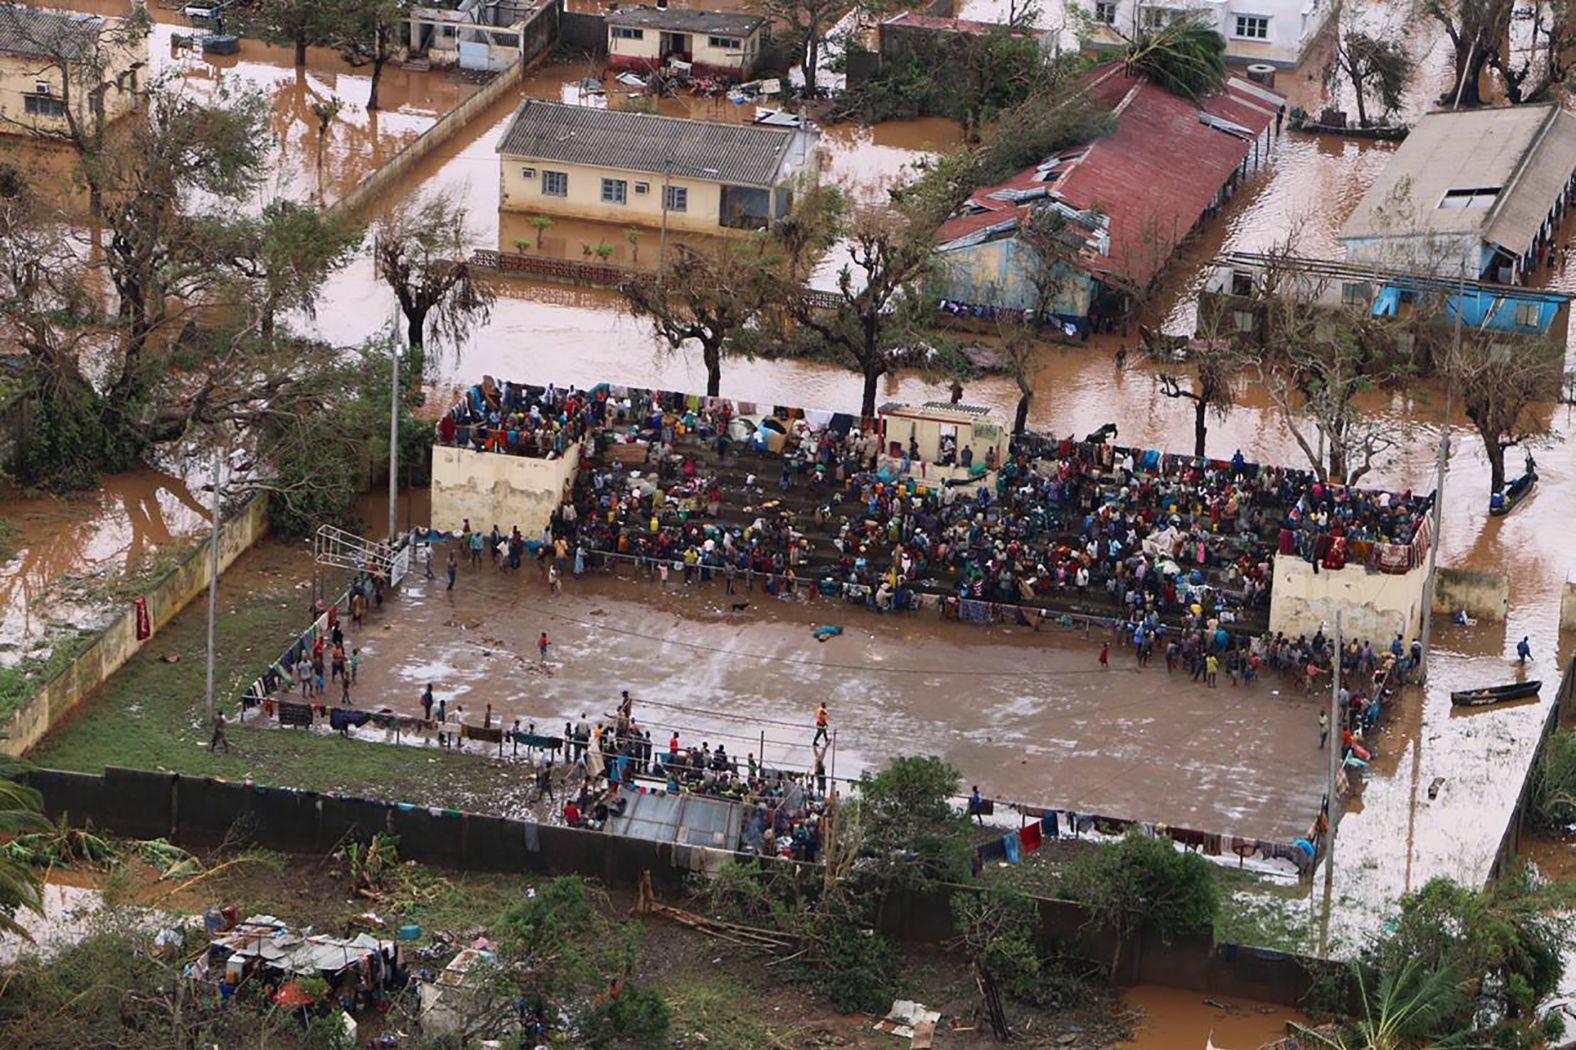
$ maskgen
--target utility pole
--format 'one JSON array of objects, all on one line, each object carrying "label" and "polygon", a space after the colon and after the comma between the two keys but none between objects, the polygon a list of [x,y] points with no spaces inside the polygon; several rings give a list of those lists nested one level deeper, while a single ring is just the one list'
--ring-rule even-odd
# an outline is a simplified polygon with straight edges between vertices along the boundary
[{"label": "utility pole", "polygon": [[392,545],[397,537],[398,447],[400,381],[400,356],[397,343],[391,343],[391,404],[389,450],[388,542]]},{"label": "utility pole", "polygon": [[[1422,651],[1419,666],[1412,671],[1420,684],[1425,682],[1431,662],[1431,633],[1438,552],[1442,517],[1443,491],[1450,448],[1449,434],[1450,418],[1453,407],[1454,383],[1447,382],[1446,412],[1442,424],[1436,471],[1436,484],[1431,516],[1431,532],[1423,598],[1423,616],[1420,642]],[[1465,257],[1460,262],[1459,281],[1459,296],[1456,307],[1452,341],[1452,367],[1459,362],[1461,345],[1465,292]]]},{"label": "utility pole", "polygon": [[1336,784],[1344,749],[1343,714],[1340,703],[1342,642],[1341,631],[1341,613],[1339,608],[1335,614],[1334,644],[1332,666],[1332,682],[1329,719],[1329,757],[1326,802],[1327,827],[1325,849],[1325,914],[1320,937],[1320,956],[1325,956],[1327,952],[1330,918],[1333,907],[1333,866],[1335,851],[1336,827],[1339,814]]},{"label": "utility pole", "polygon": [[220,443],[216,443],[213,454],[212,498],[211,505],[210,576],[208,591],[208,608],[206,662],[206,710],[208,721],[212,722],[215,711],[216,640],[216,611],[219,570],[220,516],[220,477],[222,449]]},{"label": "utility pole", "polygon": [[667,232],[670,176],[673,161],[671,156],[665,161],[661,205],[661,218],[659,240],[659,271],[658,275],[659,283],[665,276],[665,249]]}]

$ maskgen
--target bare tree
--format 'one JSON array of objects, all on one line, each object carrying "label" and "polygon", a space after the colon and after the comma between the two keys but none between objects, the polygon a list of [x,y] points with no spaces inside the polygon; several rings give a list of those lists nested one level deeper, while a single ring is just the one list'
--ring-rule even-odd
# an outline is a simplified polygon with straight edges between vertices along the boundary
[{"label": "bare tree", "polygon": [[371,65],[371,80],[367,110],[377,110],[381,107],[379,93],[384,68],[400,48],[399,31],[404,24],[407,8],[405,0],[347,0],[333,26],[337,48],[344,59],[353,66]]},{"label": "bare tree", "polygon": [[827,33],[848,6],[843,0],[757,0],[754,10],[778,28],[780,37],[789,50],[792,57],[802,63],[805,85],[804,93],[806,98],[816,98],[818,93],[818,74],[821,50],[825,45]]},{"label": "bare tree", "polygon": [[1549,418],[1546,410],[1558,395],[1562,374],[1563,340],[1546,339],[1509,343],[1489,332],[1466,333],[1459,348],[1447,357],[1441,370],[1482,438],[1491,470],[1490,493],[1498,492],[1505,486],[1505,453],[1510,447],[1530,445],[1548,434]]},{"label": "bare tree", "polygon": [[1458,96],[1462,105],[1472,107],[1482,105],[1481,81],[1484,70],[1490,66],[1507,36],[1514,4],[1513,0],[1422,0],[1422,10],[1445,30],[1453,50],[1454,72],[1444,101],[1452,101]]},{"label": "bare tree", "polygon": [[998,322],[998,356],[1003,370],[1013,381],[1019,393],[1012,432],[1015,437],[1023,434],[1027,427],[1027,420],[1035,393],[1034,384],[1036,377],[1039,345],[1033,327],[1018,321],[1004,319]]},{"label": "bare tree", "polygon": [[687,342],[698,342],[707,374],[707,395],[719,396],[722,358],[730,345],[771,301],[781,286],[776,274],[780,264],[765,236],[753,236],[747,241],[726,240],[712,251],[676,245],[674,262],[664,274],[655,279],[643,276],[623,283],[620,290],[633,315],[650,319],[656,331],[672,352],[679,352]]},{"label": "bare tree", "polygon": [[1230,339],[1206,337],[1192,340],[1189,345],[1189,360],[1192,366],[1190,377],[1176,372],[1162,371],[1158,377],[1161,393],[1168,398],[1187,400],[1193,403],[1194,425],[1194,455],[1201,458],[1206,455],[1207,415],[1212,411],[1223,420],[1234,404],[1234,378],[1242,363],[1242,357]]},{"label": "bare tree", "polygon": [[856,208],[844,234],[849,261],[840,268],[833,308],[827,309],[806,289],[795,289],[794,311],[801,326],[819,338],[822,350],[834,360],[860,373],[864,381],[860,412],[869,418],[875,415],[878,380],[904,358],[922,365],[920,344],[923,313],[922,287],[933,266],[933,226],[916,222],[898,209],[864,205]]},{"label": "bare tree", "polygon": [[494,291],[482,282],[468,260],[467,210],[452,191],[442,191],[404,201],[375,230],[373,254],[376,272],[393,291],[406,321],[412,383],[420,381],[425,363],[425,349],[429,340],[460,342],[474,324],[486,323],[496,297]]}]

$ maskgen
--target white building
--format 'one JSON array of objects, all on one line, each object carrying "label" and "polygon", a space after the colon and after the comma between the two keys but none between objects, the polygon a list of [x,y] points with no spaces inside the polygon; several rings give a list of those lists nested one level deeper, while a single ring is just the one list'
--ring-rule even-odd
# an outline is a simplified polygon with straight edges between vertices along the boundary
[{"label": "white building", "polygon": [[1094,0],[1090,9],[1097,24],[1089,44],[1095,47],[1117,46],[1122,42],[1119,33],[1131,36],[1143,30],[1163,27],[1182,14],[1195,13],[1224,36],[1228,61],[1250,64],[1265,63],[1284,68],[1297,67],[1319,36],[1335,4],[1330,0],[1147,0]]}]

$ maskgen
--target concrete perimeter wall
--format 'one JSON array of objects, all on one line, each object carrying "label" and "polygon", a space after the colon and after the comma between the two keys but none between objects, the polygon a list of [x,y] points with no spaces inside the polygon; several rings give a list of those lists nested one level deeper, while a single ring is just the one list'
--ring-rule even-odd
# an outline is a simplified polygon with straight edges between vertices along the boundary
[{"label": "concrete perimeter wall", "polygon": [[1277,554],[1274,561],[1269,629],[1293,637],[1302,634],[1312,635],[1322,624],[1328,632],[1333,630],[1336,610],[1341,610],[1343,635],[1368,639],[1376,643],[1387,643],[1396,633],[1410,639],[1420,634],[1426,567],[1421,566],[1403,574],[1384,574],[1351,564],[1339,570],[1315,569],[1303,558]]},{"label": "concrete perimeter wall", "polygon": [[[656,890],[673,900],[682,894],[688,874],[730,859],[753,863],[791,864],[622,836],[410,805],[113,767],[98,775],[46,769],[29,770],[23,779],[42,792],[49,816],[133,837],[165,837],[188,847],[214,846],[228,838],[290,853],[324,854],[348,839],[364,840],[380,830],[399,835],[400,857],[455,870],[519,872],[548,876],[577,874],[597,879],[613,889],[634,890],[642,871],[649,871]],[[1147,932],[1124,949],[1121,981],[1183,988],[1202,993],[1295,1005],[1309,992],[1311,976],[1333,965],[1278,952],[1214,943],[1207,933],[1166,942]],[[914,894],[892,894],[882,907],[884,931],[913,944],[941,944],[956,936],[949,899],[956,891],[977,891],[977,884]],[[1086,957],[1108,964],[1116,945],[1109,932],[1091,924],[1089,912],[1076,903],[1038,898],[1039,933],[1064,942]],[[819,878],[818,870],[799,866],[805,879]]]},{"label": "concrete perimeter wall", "polygon": [[328,209],[329,218],[350,219],[367,206],[384,197],[389,189],[404,177],[415,164],[444,144],[455,134],[521,82],[528,59],[515,63],[489,80],[483,87],[439,119],[423,133],[402,148],[387,162],[364,178],[347,194]]},{"label": "concrete perimeter wall", "polygon": [[1507,617],[1509,594],[1508,574],[1503,573],[1441,567],[1437,569],[1432,610],[1437,614],[1449,615],[1459,610],[1465,610],[1469,616],[1503,622]]},{"label": "concrete perimeter wall", "polygon": [[1576,629],[1576,581],[1567,580],[1562,589],[1561,599],[1560,622],[1560,630],[1569,630]]},{"label": "concrete perimeter wall", "polygon": [[538,538],[579,470],[579,444],[574,444],[562,458],[552,460],[477,451],[440,445],[434,445],[431,484],[431,526],[441,530],[457,530],[468,517],[473,528],[486,531],[495,523],[505,532],[517,524],[528,539]]},{"label": "concrete perimeter wall", "polygon": [[[136,610],[129,602],[124,612],[98,635],[88,648],[0,725],[0,753],[18,757],[34,746],[73,707],[120,668],[192,599],[205,590],[210,580],[210,545],[205,542],[196,547],[172,570],[144,592],[153,634],[144,642],[136,638]],[[267,498],[260,497],[250,500],[233,518],[221,525],[219,539],[220,573],[268,531]]]}]

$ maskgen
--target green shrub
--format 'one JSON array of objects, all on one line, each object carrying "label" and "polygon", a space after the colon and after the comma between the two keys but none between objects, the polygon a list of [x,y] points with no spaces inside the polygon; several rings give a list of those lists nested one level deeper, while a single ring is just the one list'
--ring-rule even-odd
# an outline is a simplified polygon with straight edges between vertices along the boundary
[{"label": "green shrub", "polygon": [[848,922],[837,922],[827,926],[823,936],[819,960],[802,971],[807,982],[815,992],[841,1011],[879,1013],[888,1008],[898,991],[898,953],[893,941],[874,931]]},{"label": "green shrub", "polygon": [[588,1045],[594,1047],[629,1046],[664,1046],[671,1021],[671,1009],[660,993],[654,990],[635,986],[624,986],[617,998],[602,1002],[587,1015],[583,1033]]}]

